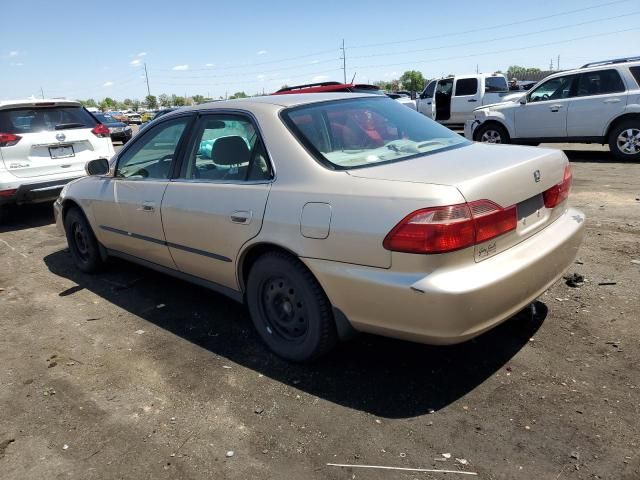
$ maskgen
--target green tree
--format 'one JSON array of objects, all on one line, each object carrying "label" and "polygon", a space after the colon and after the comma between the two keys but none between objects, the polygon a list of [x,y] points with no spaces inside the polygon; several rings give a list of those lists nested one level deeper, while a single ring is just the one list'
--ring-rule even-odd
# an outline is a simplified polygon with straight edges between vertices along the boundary
[{"label": "green tree", "polygon": [[532,67],[524,67],[516,65],[513,65],[508,68],[506,75],[509,79],[516,78],[520,80],[526,80],[528,76],[539,74],[542,71],[538,68]]},{"label": "green tree", "polygon": [[122,103],[126,106],[129,107],[133,104],[133,101],[131,99],[127,98],[125,98]]},{"label": "green tree", "polygon": [[193,95],[192,98],[193,102],[196,104],[204,103],[206,100],[206,98],[202,95]]},{"label": "green tree", "polygon": [[163,107],[170,106],[170,100],[168,96],[169,95],[162,93],[164,94],[159,95],[158,99],[159,105],[160,106],[165,106]]},{"label": "green tree", "polygon": [[421,91],[424,89],[426,81],[424,77],[421,72],[413,70],[409,71],[405,71],[399,79],[403,89],[411,91]]},{"label": "green tree", "polygon": [[98,105],[96,101],[92,98],[90,98],[86,100],[77,100],[85,107],[98,107]]},{"label": "green tree", "polygon": [[230,95],[229,99],[247,98],[249,96],[243,91],[242,91],[234,93],[231,97]]},{"label": "green tree", "polygon": [[139,100],[135,99],[134,99],[131,104],[131,108],[137,113],[141,105],[141,103]]},{"label": "green tree", "polygon": [[144,102],[147,108],[150,109],[156,109],[158,106],[158,100],[155,96],[151,95],[147,95]]},{"label": "green tree", "polygon": [[184,97],[175,95],[176,94],[172,94],[170,102],[172,106],[174,106],[178,107],[183,106],[186,104],[186,100]]}]

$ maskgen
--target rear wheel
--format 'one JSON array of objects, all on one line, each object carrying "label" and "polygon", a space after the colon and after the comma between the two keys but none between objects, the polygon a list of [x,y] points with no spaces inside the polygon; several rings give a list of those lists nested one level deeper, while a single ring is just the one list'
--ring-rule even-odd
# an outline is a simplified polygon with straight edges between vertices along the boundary
[{"label": "rear wheel", "polygon": [[610,150],[615,157],[624,161],[636,161],[640,160],[640,120],[636,119],[630,119],[622,122],[611,129],[609,136],[609,144]]},{"label": "rear wheel", "polygon": [[337,343],[337,334],[330,303],[316,279],[300,261],[282,252],[271,252],[265,254],[257,260],[250,270],[247,285],[247,302],[253,323],[262,339],[274,353],[287,360],[298,362],[309,361],[317,358],[329,351]]},{"label": "rear wheel", "polygon": [[488,124],[480,125],[475,134],[475,140],[483,143],[496,144],[510,143],[510,139],[508,133],[504,127],[496,123],[490,123]]},{"label": "rear wheel", "polygon": [[84,214],[78,208],[72,207],[66,214],[64,221],[65,231],[70,252],[74,262],[78,269],[86,273],[92,273],[100,270],[104,263],[101,257],[97,240]]}]

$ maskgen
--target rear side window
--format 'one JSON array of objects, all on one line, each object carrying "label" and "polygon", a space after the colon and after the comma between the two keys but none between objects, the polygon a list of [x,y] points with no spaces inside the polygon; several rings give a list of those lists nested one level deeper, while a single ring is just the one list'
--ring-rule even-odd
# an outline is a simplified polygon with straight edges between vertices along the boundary
[{"label": "rear side window", "polygon": [[508,92],[508,87],[506,79],[503,77],[487,77],[485,80],[485,92]]},{"label": "rear side window", "polygon": [[606,70],[583,73],[579,76],[576,94],[578,96],[585,96],[625,92],[625,87],[617,70],[613,69]]},{"label": "rear side window", "polygon": [[97,123],[93,116],[81,107],[42,107],[38,108],[25,108],[6,110],[0,110],[0,132],[6,133],[21,134],[44,131],[63,130],[77,128],[93,128]]},{"label": "rear side window", "polygon": [[478,88],[478,80],[475,78],[465,78],[456,80],[455,96],[476,95]]},{"label": "rear side window", "polygon": [[634,67],[630,67],[630,70],[636,81],[639,87],[640,85],[640,66],[636,66]]}]

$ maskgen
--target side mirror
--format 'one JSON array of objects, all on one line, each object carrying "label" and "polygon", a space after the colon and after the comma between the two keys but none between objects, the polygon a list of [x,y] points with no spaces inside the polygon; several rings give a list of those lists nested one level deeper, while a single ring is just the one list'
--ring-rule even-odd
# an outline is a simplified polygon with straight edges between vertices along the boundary
[{"label": "side mirror", "polygon": [[521,97],[519,102],[521,105],[525,105],[527,102],[526,96],[522,96],[524,97]]},{"label": "side mirror", "polygon": [[86,163],[85,167],[85,171],[89,176],[102,175],[106,175],[109,171],[109,164],[107,160],[103,158],[92,160]]}]

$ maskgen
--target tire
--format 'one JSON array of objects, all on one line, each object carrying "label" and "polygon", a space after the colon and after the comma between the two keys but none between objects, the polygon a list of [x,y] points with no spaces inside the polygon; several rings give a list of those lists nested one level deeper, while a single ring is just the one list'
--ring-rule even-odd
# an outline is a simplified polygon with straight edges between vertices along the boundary
[{"label": "tire", "polygon": [[337,333],[330,303],[319,283],[307,268],[297,259],[285,253],[279,252],[269,252],[258,258],[250,270],[247,285],[247,303],[252,320],[261,338],[274,353],[287,360],[295,362],[305,362],[317,359],[332,349],[337,342]]},{"label": "tire", "polygon": [[69,249],[74,263],[78,269],[86,273],[94,273],[100,270],[104,265],[100,252],[97,240],[84,214],[77,208],[73,206],[66,214],[64,221],[64,226]]},{"label": "tire", "polygon": [[0,225],[4,224],[8,219],[9,217],[9,207],[6,205],[0,205]]},{"label": "tire", "polygon": [[609,134],[609,147],[612,154],[618,159],[624,161],[640,161],[640,119],[630,119],[621,122],[613,127]]},{"label": "tire", "polygon": [[475,140],[482,143],[497,144],[501,144],[510,143],[510,138],[506,129],[502,126],[496,123],[481,124],[476,131],[474,136]]}]

